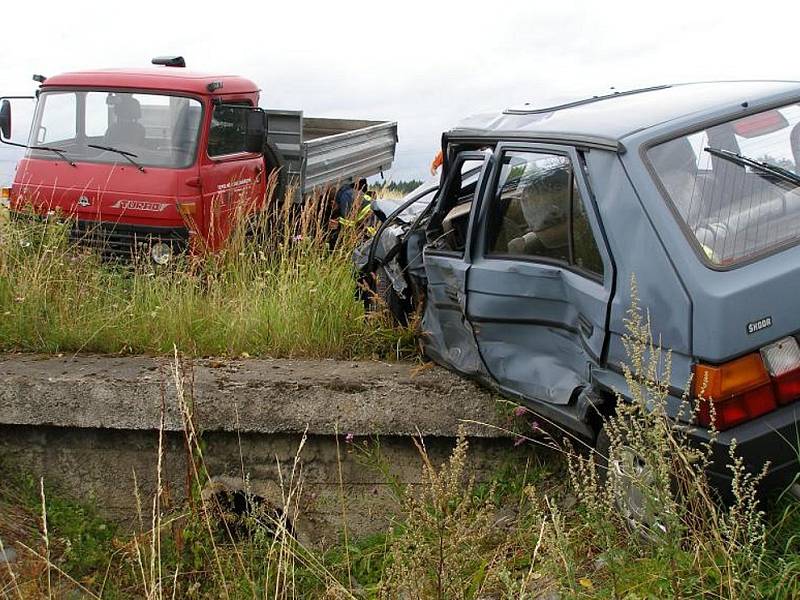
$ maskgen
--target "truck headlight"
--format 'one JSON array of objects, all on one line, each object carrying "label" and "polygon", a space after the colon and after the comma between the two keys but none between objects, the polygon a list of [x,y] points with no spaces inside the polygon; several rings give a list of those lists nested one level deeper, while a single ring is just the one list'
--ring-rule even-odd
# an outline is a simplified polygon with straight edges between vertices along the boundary
[{"label": "truck headlight", "polygon": [[170,245],[162,242],[159,242],[152,245],[150,252],[151,257],[154,262],[159,265],[166,265],[171,261],[173,253],[172,249]]}]

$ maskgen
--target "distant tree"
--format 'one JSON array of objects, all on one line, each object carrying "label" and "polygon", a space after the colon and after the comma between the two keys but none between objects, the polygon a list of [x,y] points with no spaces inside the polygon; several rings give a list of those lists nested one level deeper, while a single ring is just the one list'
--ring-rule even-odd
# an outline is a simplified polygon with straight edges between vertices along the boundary
[{"label": "distant tree", "polygon": [[412,179],[414,180],[389,181],[386,185],[382,186],[386,191],[397,192],[404,194],[406,194],[412,191],[423,183],[421,180]]}]

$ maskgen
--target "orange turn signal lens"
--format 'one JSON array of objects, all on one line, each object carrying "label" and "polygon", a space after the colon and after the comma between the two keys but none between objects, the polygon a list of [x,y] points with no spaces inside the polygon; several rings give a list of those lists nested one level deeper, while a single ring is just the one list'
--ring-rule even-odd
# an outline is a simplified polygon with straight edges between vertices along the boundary
[{"label": "orange turn signal lens", "polygon": [[715,414],[714,423],[717,429],[721,431],[766,413],[777,407],[769,374],[759,353],[754,353],[721,365],[713,365],[697,364],[694,369],[693,394],[695,398],[702,398],[698,414],[698,421],[701,425],[710,426],[712,421],[711,406],[713,404]]},{"label": "orange turn signal lens", "polygon": [[713,365],[697,364],[694,369],[693,390],[695,397],[712,398],[716,403],[735,394],[769,383],[770,377],[759,353],[753,353],[721,365]]},{"label": "orange turn signal lens", "polygon": [[195,215],[197,212],[197,204],[194,202],[185,202],[177,204],[180,215]]}]

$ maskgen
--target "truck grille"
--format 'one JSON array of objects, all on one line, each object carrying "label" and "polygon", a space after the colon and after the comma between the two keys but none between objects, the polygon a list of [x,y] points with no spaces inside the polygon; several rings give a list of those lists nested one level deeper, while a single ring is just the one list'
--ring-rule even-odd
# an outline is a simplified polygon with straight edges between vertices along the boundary
[{"label": "truck grille", "polygon": [[76,221],[71,229],[69,234],[70,242],[97,250],[106,258],[112,258],[131,259],[136,252],[148,253],[151,246],[157,243],[165,243],[170,245],[176,254],[185,251],[188,245],[189,233],[187,228],[181,227],[150,227],[117,223],[86,221]]}]

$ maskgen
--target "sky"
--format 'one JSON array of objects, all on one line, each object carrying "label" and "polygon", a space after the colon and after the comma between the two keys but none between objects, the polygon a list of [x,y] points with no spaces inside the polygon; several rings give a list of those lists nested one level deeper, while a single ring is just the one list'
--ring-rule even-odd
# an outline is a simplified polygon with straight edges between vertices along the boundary
[{"label": "sky", "polygon": [[30,94],[37,88],[30,76],[89,68],[145,66],[154,55],[184,55],[189,68],[246,76],[260,84],[264,108],[302,109],[306,115],[397,120],[400,140],[394,167],[386,176],[396,180],[424,177],[440,142],[441,133],[472,113],[497,111],[526,102],[542,105],[617,90],[668,83],[723,79],[800,79],[798,28],[800,5],[796,1],[756,2],[681,0],[666,2],[629,1],[507,0],[503,2],[420,2],[415,0],[356,2],[261,2],[153,1],[117,2],[32,0],[27,2],[4,2],[2,13],[3,32],[0,59],[0,91],[3,95]]}]

